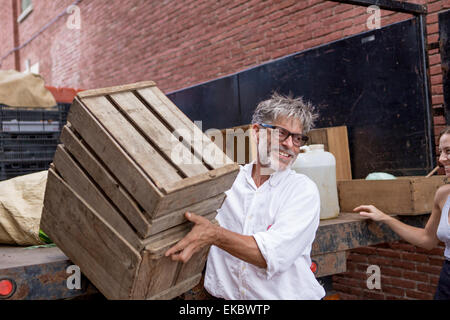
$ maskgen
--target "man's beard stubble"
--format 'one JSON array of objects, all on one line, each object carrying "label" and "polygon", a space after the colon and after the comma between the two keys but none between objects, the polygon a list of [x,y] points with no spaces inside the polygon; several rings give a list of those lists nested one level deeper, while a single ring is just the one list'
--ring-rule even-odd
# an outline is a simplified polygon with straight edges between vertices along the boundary
[{"label": "man's beard stubble", "polygon": [[[295,161],[297,157],[292,151],[287,149],[280,145],[279,148],[271,146],[269,151],[267,145],[267,139],[261,139],[257,146],[257,149],[259,160],[261,167],[261,175],[269,175],[277,171],[282,171],[286,169],[290,168]],[[292,156],[292,158],[288,164],[282,163],[279,156],[280,151],[284,152]],[[273,143],[273,140],[271,145],[279,145],[277,140],[277,143]]]}]

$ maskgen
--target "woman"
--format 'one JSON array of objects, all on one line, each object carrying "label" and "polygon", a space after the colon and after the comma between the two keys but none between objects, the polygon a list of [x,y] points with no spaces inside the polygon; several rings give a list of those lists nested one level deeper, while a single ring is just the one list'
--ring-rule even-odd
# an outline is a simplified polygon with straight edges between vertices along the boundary
[{"label": "woman", "polygon": [[[445,253],[444,251],[445,261],[441,273],[436,293],[434,298],[437,300],[450,300],[450,218],[449,214],[450,204],[450,183],[440,187],[435,194],[433,208],[429,220],[424,228],[419,228],[408,225],[382,212],[372,205],[362,205],[353,210],[358,212],[363,216],[368,217],[375,221],[380,221],[387,224],[390,228],[406,241],[416,246],[429,250],[437,246],[439,240],[445,243]],[[450,127],[448,127],[441,132],[439,139],[439,150],[440,154],[439,161],[444,167],[446,176],[450,178]]]}]

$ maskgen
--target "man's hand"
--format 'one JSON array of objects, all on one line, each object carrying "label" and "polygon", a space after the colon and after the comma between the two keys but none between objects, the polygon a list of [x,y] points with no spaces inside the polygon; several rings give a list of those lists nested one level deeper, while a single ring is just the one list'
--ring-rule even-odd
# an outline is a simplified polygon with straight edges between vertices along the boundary
[{"label": "man's hand", "polygon": [[238,258],[261,268],[266,268],[267,266],[265,259],[262,255],[256,242],[253,236],[243,235],[230,231],[212,223],[204,217],[187,212],[184,217],[195,224],[189,233],[173,247],[166,251],[165,256],[171,256],[173,261],[181,261],[185,264],[192,256],[192,255],[208,245],[214,245],[226,251],[230,254]]},{"label": "man's hand", "polygon": [[197,252],[206,246],[213,244],[217,236],[216,232],[218,227],[211,223],[210,221],[203,217],[186,211],[185,216],[187,220],[192,222],[195,224],[191,231],[181,240],[174,246],[167,251],[166,250],[165,256],[171,256],[173,261],[181,261],[185,264],[191,258],[193,254]]}]

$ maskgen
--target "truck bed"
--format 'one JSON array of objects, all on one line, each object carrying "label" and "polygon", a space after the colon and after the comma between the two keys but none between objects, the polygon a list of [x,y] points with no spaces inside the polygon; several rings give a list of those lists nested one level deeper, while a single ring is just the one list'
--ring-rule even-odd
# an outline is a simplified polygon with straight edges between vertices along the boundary
[{"label": "truck bed", "polygon": [[81,281],[81,290],[70,290],[67,286],[67,279],[72,273],[65,272],[69,266],[73,264],[61,250],[57,247],[47,248],[30,248],[4,245],[0,245],[0,280],[5,279],[11,280],[15,285],[14,292],[9,299],[51,300],[58,299],[67,299],[95,293],[96,289],[89,282],[86,278],[82,276]]},{"label": "truck bed", "polygon": [[[49,299],[67,299],[85,296],[97,293],[95,287],[82,275],[81,289],[68,289],[67,280],[72,274],[66,272],[67,268],[73,264],[65,254],[58,247],[48,248],[31,248],[0,245],[0,279],[10,279],[17,285],[14,292],[8,299]],[[353,213],[341,213],[338,218],[321,221],[312,247],[311,258],[317,264],[316,277],[322,277],[346,271],[346,252],[350,249],[400,240],[401,239],[385,225],[370,220]],[[408,224],[419,227],[423,227],[428,219],[429,214],[410,216],[397,216],[397,218]]]}]

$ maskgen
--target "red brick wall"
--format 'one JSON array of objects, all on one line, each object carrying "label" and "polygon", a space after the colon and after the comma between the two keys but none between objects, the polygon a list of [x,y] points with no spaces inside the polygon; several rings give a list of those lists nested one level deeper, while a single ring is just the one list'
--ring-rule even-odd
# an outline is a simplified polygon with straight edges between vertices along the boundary
[{"label": "red brick wall", "polygon": [[[124,1],[112,0],[85,0],[80,3],[81,30],[67,28],[68,14],[60,18],[20,51],[22,70],[28,58],[32,64],[39,62],[41,72],[48,84],[57,87],[93,88],[152,79],[157,82],[160,88],[165,91],[177,89],[229,74],[277,58],[367,30],[366,22],[369,16],[366,8],[322,0],[293,0],[273,1],[251,0],[202,1],[194,0],[161,1],[137,0]],[[33,0],[34,11],[19,26],[20,45],[24,43],[66,8],[73,0],[47,1]],[[382,25],[406,19],[411,15],[382,11]],[[5,24],[12,24],[7,20],[0,20],[2,31]],[[0,0],[0,4],[8,4],[13,0]]]},{"label": "red brick wall", "polygon": [[[22,71],[28,58],[32,64],[39,62],[41,73],[49,86],[87,89],[135,82],[143,80],[154,80],[163,91],[167,92],[196,84],[233,73],[286,55],[362,32],[367,30],[366,22],[369,17],[366,8],[322,0],[275,0],[271,1],[253,0],[184,0],[170,1],[148,0],[84,0],[79,5],[81,21],[80,30],[67,28],[68,15],[64,15],[49,26],[45,31],[38,33],[43,27],[62,12],[73,0],[44,1],[33,0],[34,11],[18,25],[19,44],[24,45],[34,35],[38,36],[19,51],[20,64]],[[407,268],[412,250],[421,256],[439,257],[440,253],[427,254],[415,248],[404,249],[399,243],[353,251],[349,255],[349,273],[335,277],[335,284],[341,288],[342,297],[389,298],[396,294],[405,298],[424,298],[425,288],[434,287],[439,268],[430,261],[416,262],[414,271]],[[350,268],[364,268],[354,260],[367,258],[367,264],[377,258],[400,264],[397,268],[381,265],[386,291],[377,296],[372,292],[364,293],[365,284],[361,286],[362,278],[352,278],[358,273]],[[435,132],[439,132],[445,124],[442,87],[442,73],[438,48],[429,51],[430,73]],[[12,0],[0,0],[0,58],[14,47],[13,37]],[[450,8],[449,0],[409,0],[410,2],[428,5],[427,26],[429,44],[438,42],[438,27],[437,12]],[[389,12],[382,10],[382,26],[410,18],[412,15]],[[13,55],[8,55],[1,62],[1,69],[15,68]],[[396,290],[402,281],[415,283],[414,287]],[[429,264],[428,281],[415,282],[425,278],[421,270]],[[347,283],[352,283],[353,291],[348,292]]]},{"label": "red brick wall", "polygon": [[[14,48],[14,24],[12,0],[0,0],[0,54],[0,58],[5,56],[8,52]],[[15,67],[14,55],[12,54],[5,57],[1,69],[14,69]]]},{"label": "red brick wall", "polygon": [[[437,248],[430,250],[425,250],[401,241],[374,246],[355,249],[350,251],[347,260],[347,272],[333,276],[333,287],[339,294],[341,299],[352,299],[356,300],[365,299],[399,299],[403,300],[418,299],[422,299],[426,300],[433,299],[439,277],[439,274],[444,261],[443,253],[444,249],[442,242]],[[367,270],[370,265],[376,265],[380,267],[381,281],[381,289],[369,289],[367,285],[367,280],[371,273],[368,275]]]}]

